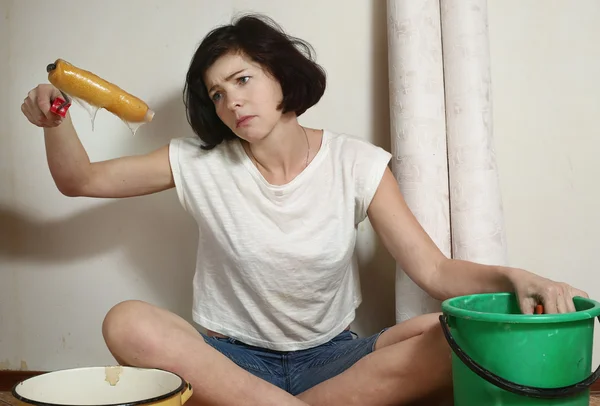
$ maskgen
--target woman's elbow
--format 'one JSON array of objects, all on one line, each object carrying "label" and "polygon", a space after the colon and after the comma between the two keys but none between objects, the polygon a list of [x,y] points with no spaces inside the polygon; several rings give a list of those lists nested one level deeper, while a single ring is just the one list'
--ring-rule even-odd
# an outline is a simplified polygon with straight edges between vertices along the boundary
[{"label": "woman's elbow", "polygon": [[78,182],[70,181],[55,181],[55,184],[60,193],[68,197],[79,197],[83,195],[82,191],[83,189]]}]

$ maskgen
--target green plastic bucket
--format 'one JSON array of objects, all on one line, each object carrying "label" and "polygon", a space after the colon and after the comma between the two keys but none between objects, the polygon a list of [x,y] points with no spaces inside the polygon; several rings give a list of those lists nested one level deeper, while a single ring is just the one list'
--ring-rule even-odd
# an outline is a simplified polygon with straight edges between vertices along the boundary
[{"label": "green plastic bucket", "polygon": [[521,313],[516,296],[511,293],[496,293],[456,297],[443,302],[440,320],[446,339],[452,349],[452,369],[455,406],[534,405],[589,406],[589,388],[600,375],[600,368],[591,374],[594,323],[596,317],[600,316],[600,302],[579,297],[574,298],[576,312],[561,314],[543,314],[525,315]]}]

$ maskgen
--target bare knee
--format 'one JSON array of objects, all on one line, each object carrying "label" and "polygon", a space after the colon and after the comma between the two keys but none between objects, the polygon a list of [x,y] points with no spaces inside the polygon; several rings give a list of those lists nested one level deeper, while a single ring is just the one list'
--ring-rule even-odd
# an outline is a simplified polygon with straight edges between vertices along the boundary
[{"label": "bare knee", "polygon": [[452,352],[443,332],[442,328],[439,322],[426,329],[421,337],[422,341],[421,344],[422,348],[429,350],[432,362],[436,364],[436,368],[433,369],[440,375],[440,379],[444,380],[451,375],[451,356]]},{"label": "bare knee", "polygon": [[441,313],[432,313],[430,314],[420,315],[398,324],[385,331],[379,338],[376,343],[376,351],[383,348],[423,334],[429,330],[439,325],[439,317]]},{"label": "bare knee", "polygon": [[439,320],[436,322],[431,324],[424,330],[423,335],[423,341],[427,343],[427,345],[433,345],[432,349],[438,351],[442,352],[448,355],[448,360],[451,353],[451,350],[444,334],[441,324],[440,324]]},{"label": "bare knee", "polygon": [[[439,327],[440,327],[440,320],[439,318],[442,313],[431,313],[421,316],[423,321],[421,321],[423,328],[424,332],[430,329],[435,329]],[[440,332],[442,332],[441,330],[440,328]]]},{"label": "bare knee", "polygon": [[159,350],[159,337],[157,337],[155,323],[152,322],[153,318],[153,306],[145,302],[134,300],[128,300],[120,303],[111,308],[105,317],[102,326],[102,333],[107,346],[110,351],[119,363],[125,363],[133,365],[139,365],[139,355],[142,353],[149,355]]},{"label": "bare knee", "polygon": [[102,326],[102,332],[106,341],[120,341],[123,337],[136,334],[143,325],[149,310],[150,305],[144,302],[135,300],[129,300],[120,303],[111,308],[105,317]]},{"label": "bare knee", "polygon": [[450,405],[452,398],[452,375],[451,350],[446,339],[438,319],[438,322],[429,326],[419,337],[415,337],[418,342],[414,349],[414,354],[418,358],[417,365],[412,364],[411,373],[415,376],[419,376],[426,380],[427,384],[423,384],[424,396],[414,405]]}]

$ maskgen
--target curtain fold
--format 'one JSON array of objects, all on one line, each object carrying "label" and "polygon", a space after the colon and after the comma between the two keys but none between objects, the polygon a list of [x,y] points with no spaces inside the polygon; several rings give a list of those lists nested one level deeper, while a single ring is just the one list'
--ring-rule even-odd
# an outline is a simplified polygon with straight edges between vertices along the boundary
[{"label": "curtain fold", "polygon": [[[446,255],[450,255],[450,240],[448,168],[445,127],[444,85],[439,0],[388,0],[388,31],[390,95],[391,141],[393,158],[392,170],[408,205],[428,234]],[[396,277],[396,318],[399,323],[417,315],[439,310],[439,302],[430,297],[410,279],[401,267],[397,264]]]},{"label": "curtain fold", "polygon": [[[485,0],[387,0],[387,13],[391,139],[393,159],[392,170],[409,207],[425,230],[445,255],[455,258],[500,265],[507,263],[507,257],[502,204],[493,141],[490,66],[487,21],[487,5]],[[439,311],[441,305],[413,282],[398,263],[396,271],[396,321],[400,322],[421,314]]]},{"label": "curtain fold", "polygon": [[449,171],[452,242],[453,257],[483,263],[503,265],[507,264],[507,256],[502,203],[493,137],[490,63],[488,32],[487,5],[486,0],[440,0],[444,67]]}]

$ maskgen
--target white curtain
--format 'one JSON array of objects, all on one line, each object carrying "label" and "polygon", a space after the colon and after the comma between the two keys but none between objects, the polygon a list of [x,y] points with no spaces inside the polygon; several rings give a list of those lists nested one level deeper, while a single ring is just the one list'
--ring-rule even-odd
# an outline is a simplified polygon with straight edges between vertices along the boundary
[{"label": "white curtain", "polygon": [[[392,168],[407,203],[421,224],[446,256],[484,263],[506,264],[507,258],[502,205],[493,142],[490,69],[487,21],[487,5],[485,0],[388,0],[388,33],[392,151],[394,156]],[[430,297],[410,280],[398,265],[396,273],[396,321],[400,322],[420,314],[439,311],[440,303]]]}]

